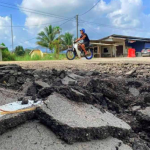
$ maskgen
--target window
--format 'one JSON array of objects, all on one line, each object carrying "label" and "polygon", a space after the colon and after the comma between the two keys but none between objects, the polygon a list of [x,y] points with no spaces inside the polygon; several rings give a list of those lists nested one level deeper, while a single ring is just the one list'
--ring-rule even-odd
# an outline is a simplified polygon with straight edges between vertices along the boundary
[{"label": "window", "polygon": [[108,49],[106,48],[104,48],[104,53],[108,53]]}]

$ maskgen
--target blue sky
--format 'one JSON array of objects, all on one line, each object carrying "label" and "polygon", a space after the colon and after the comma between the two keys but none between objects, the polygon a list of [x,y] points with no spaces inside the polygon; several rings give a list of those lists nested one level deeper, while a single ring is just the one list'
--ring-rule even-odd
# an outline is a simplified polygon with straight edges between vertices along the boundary
[{"label": "blue sky", "polygon": [[[56,15],[63,16],[69,18],[73,18],[77,14],[81,14],[86,11],[94,5],[98,0],[56,0],[58,1],[50,0],[0,0],[0,5],[6,5],[6,7],[0,6],[0,43],[4,42],[9,48],[11,51],[11,44],[10,21],[10,13],[13,17],[13,26],[23,26],[21,27],[13,27],[14,35],[14,46],[21,45],[25,47],[25,48],[30,47],[36,47],[36,39],[31,39],[37,37],[37,33],[41,31],[45,26],[42,24],[51,24],[54,26],[59,25],[65,22],[65,20],[58,18],[50,16],[46,16],[35,13],[31,13],[24,11],[21,7],[30,9],[38,11],[37,12],[41,11],[47,13],[51,13]],[[80,28],[85,28],[87,33],[89,34],[90,39],[99,39],[112,34],[120,34],[133,36],[150,37],[150,0],[100,0],[99,4],[88,13],[82,16],[78,16],[80,20],[79,25]],[[63,29],[63,33],[70,32],[76,36],[76,23],[74,18],[72,21],[70,21],[60,27]],[[16,7],[20,10],[13,9],[8,7]],[[57,21],[61,21],[57,23],[52,23]],[[3,4],[7,3],[11,5]]]}]

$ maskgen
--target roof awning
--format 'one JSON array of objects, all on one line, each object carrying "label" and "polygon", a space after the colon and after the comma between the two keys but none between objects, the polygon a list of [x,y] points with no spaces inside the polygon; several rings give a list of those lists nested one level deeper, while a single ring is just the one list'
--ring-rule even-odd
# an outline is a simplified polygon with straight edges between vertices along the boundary
[{"label": "roof awning", "polygon": [[116,44],[109,44],[101,43],[97,43],[91,42],[92,45],[96,45],[105,46],[119,46]]},{"label": "roof awning", "polygon": [[7,47],[0,45],[0,49],[5,49]]}]

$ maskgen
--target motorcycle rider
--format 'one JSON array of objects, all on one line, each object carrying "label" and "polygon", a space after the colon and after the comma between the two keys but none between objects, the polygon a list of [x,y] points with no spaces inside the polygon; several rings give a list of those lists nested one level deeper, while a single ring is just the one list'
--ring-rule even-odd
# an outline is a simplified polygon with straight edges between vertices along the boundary
[{"label": "motorcycle rider", "polygon": [[81,46],[82,49],[85,53],[85,55],[88,55],[88,53],[85,48],[86,47],[88,47],[90,43],[89,37],[88,36],[85,32],[85,30],[83,27],[80,31],[81,35],[80,38],[79,38],[74,42],[77,42],[83,40],[83,43],[80,43],[79,46]]}]

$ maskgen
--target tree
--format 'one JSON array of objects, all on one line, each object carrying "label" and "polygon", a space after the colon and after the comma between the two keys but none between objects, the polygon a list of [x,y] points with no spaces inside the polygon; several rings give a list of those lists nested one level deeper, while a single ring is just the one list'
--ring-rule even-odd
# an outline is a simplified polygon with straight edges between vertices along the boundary
[{"label": "tree", "polygon": [[62,30],[59,26],[53,27],[50,25],[49,27],[45,27],[43,32],[42,30],[38,35],[37,39],[40,40],[36,43],[39,45],[43,47],[48,48],[51,50],[53,50],[54,48],[55,52],[54,53],[56,58],[58,59],[59,58],[59,54],[60,50],[61,49],[63,44],[62,35],[60,35],[61,30]]},{"label": "tree", "polygon": [[[2,50],[2,57],[3,61],[14,61],[15,59],[14,53],[13,55],[11,52],[7,49],[9,48],[6,48]],[[5,46],[5,44],[3,43],[0,45]]]},{"label": "tree", "polygon": [[61,52],[64,47],[64,43],[62,39],[61,40],[61,35],[60,37],[53,41],[54,48],[55,52],[54,51],[55,58],[57,58],[58,60],[59,56],[60,50]]},{"label": "tree", "polygon": [[[9,51],[7,47],[4,49],[3,48],[3,52],[6,51],[8,52]],[[0,45],[1,45],[5,47],[5,44],[3,43],[1,44]]]},{"label": "tree", "polygon": [[15,55],[19,56],[23,56],[25,53],[24,48],[21,46],[17,46],[15,49],[14,54],[15,52]]},{"label": "tree", "polygon": [[73,34],[71,34],[68,32],[66,33],[64,34],[66,35],[63,35],[64,44],[68,47],[72,45],[73,43]]},{"label": "tree", "polygon": [[29,54],[32,50],[27,48],[25,50],[25,54]]},{"label": "tree", "polygon": [[50,49],[48,50],[52,50],[54,49],[54,45],[53,42],[58,39],[59,34],[61,30],[60,27],[56,26],[58,27],[52,27],[51,25],[49,26],[44,28],[44,31],[40,31],[42,32],[38,33],[38,37],[36,38],[40,41],[37,41],[37,44],[41,46]]}]

